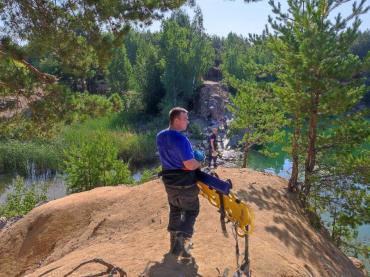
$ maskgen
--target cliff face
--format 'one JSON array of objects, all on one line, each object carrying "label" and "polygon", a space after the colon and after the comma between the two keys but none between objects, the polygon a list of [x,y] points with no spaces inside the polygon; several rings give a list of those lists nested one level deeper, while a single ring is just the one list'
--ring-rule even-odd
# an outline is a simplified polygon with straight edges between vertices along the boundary
[{"label": "cliff face", "polygon": [[[165,190],[160,180],[155,180],[136,187],[119,186],[98,188],[88,192],[74,194],[48,203],[32,210],[28,215],[0,233],[0,276],[63,276],[84,262],[95,258],[99,258],[124,270],[129,276],[231,276],[236,269],[235,242],[230,227],[228,227],[229,237],[224,237],[221,230],[218,211],[201,197],[201,210],[195,227],[193,255],[194,260],[189,263],[177,263],[168,258],[169,240],[166,228],[168,217],[168,209]],[[250,253],[252,276],[280,277],[327,276],[365,276],[352,265],[350,260],[321,234],[311,228],[294,196],[286,193],[286,181],[281,178],[245,169],[218,169],[221,178],[230,178],[238,195],[253,207],[255,214],[255,229],[250,238]],[[83,276],[97,274],[106,270],[104,266],[95,263],[82,266],[70,276]],[[240,248],[244,247],[240,239]],[[229,271],[228,275],[222,273]]]},{"label": "cliff face", "polygon": [[204,119],[219,121],[225,116],[226,106],[229,102],[228,98],[229,98],[227,90],[219,82],[209,81],[204,81],[202,85],[198,89],[198,95],[194,104],[195,111],[198,115]]}]

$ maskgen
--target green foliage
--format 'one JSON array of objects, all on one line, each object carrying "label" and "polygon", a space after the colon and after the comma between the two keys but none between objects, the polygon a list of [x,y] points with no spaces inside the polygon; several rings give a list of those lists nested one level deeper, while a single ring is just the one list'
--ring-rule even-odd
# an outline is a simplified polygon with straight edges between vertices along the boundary
[{"label": "green foliage", "polygon": [[367,189],[365,185],[353,184],[353,178],[343,178],[346,176],[337,176],[325,177],[327,176],[321,178],[321,190],[314,186],[309,197],[311,206],[315,208],[315,212],[320,211],[321,209],[329,212],[331,220],[328,226],[331,230],[331,235],[333,240],[337,246],[341,246],[346,241],[350,241],[356,238],[358,234],[357,227],[361,225],[370,223],[370,216],[369,211],[370,197]]},{"label": "green foliage", "polygon": [[274,59],[272,51],[267,46],[268,40],[264,37],[257,37],[250,40],[232,33],[231,32],[223,42],[222,61],[221,68],[226,80],[232,79],[236,79],[240,81],[271,81],[275,80],[275,73],[273,63]]},{"label": "green foliage", "polygon": [[[133,53],[128,57],[132,56],[133,70],[137,81],[137,90],[142,93],[143,103],[143,108],[146,113],[155,114],[159,112],[159,104],[165,93],[161,80],[162,70],[160,62],[159,47],[154,44],[154,37],[149,34],[142,34],[136,33],[125,39],[125,44]],[[132,31],[130,34],[134,34]]]},{"label": "green foliage", "polygon": [[359,32],[358,36],[354,42],[351,48],[353,49],[351,49],[353,53],[361,58],[363,58],[367,55],[370,50],[370,30],[366,30],[368,31],[360,32]]},{"label": "green foliage", "polygon": [[130,90],[131,91],[126,91],[123,95],[123,107],[125,112],[133,114],[136,114],[140,112],[143,112],[144,106],[144,101],[142,93],[136,91]]},{"label": "green foliage", "polygon": [[47,187],[43,186],[41,189],[37,189],[36,185],[31,185],[33,186],[27,188],[24,181],[21,177],[17,177],[14,184],[11,187],[11,191],[7,196],[6,204],[0,205],[0,216],[4,216],[8,218],[16,216],[24,215],[30,211],[39,203],[47,200],[46,194],[47,192]]},{"label": "green foliage", "polygon": [[0,144],[0,172],[15,172],[23,176],[28,176],[33,166],[37,173],[45,172],[47,169],[51,169],[55,170],[60,169],[60,164],[62,159],[61,150],[54,145],[48,143],[28,142],[23,142],[12,140],[4,141]]},{"label": "green foliage", "polygon": [[69,147],[65,152],[65,171],[67,174],[67,184],[69,192],[76,192],[89,190],[95,187],[122,184],[130,184],[133,182],[128,165],[117,159],[118,154],[118,150],[114,145],[110,137],[103,133],[99,132],[90,138],[90,142],[83,142],[79,147],[75,146]]},{"label": "green foliage", "polygon": [[112,104],[112,111],[116,112],[120,112],[123,108],[123,103],[122,99],[118,93],[113,93],[109,98],[109,100]]},{"label": "green foliage", "polygon": [[0,51],[0,96],[12,95],[16,91],[26,88],[26,94],[29,94],[29,91],[32,85],[35,80],[34,76],[31,75],[27,68],[15,60],[9,57],[2,55]]},{"label": "green foliage", "polygon": [[367,260],[370,258],[370,246],[363,243],[359,242],[352,238],[351,239],[344,241],[342,241],[341,247],[346,255],[350,257],[354,257]]},{"label": "green foliage", "polygon": [[223,38],[218,37],[217,35],[213,35],[211,38],[213,49],[214,47],[215,53],[215,65],[218,66],[220,65],[222,58],[221,56],[223,51],[222,50],[224,42]]},{"label": "green foliage", "polygon": [[115,49],[110,65],[108,67],[108,82],[112,91],[121,93],[128,90],[137,88],[137,86],[132,66],[128,58],[125,46],[123,45],[119,48]]},{"label": "green foliage", "polygon": [[[294,161],[298,161],[297,155],[304,156],[305,164],[305,194],[309,193],[310,187],[309,180],[312,176],[315,165],[320,148],[327,152],[330,147],[321,148],[317,145],[321,130],[326,130],[337,123],[335,118],[349,112],[352,108],[364,95],[363,79],[354,77],[362,70],[363,64],[359,58],[350,53],[350,48],[356,38],[359,22],[357,18],[352,27],[345,29],[347,21],[338,17],[334,23],[328,19],[329,13],[322,13],[322,1],[304,3],[307,9],[302,9],[302,4],[295,1],[289,2],[290,14],[286,15],[274,2],[269,1],[277,18],[277,22],[270,18],[271,27],[277,32],[278,36],[271,37],[269,45],[274,52],[276,60],[280,67],[278,74],[279,81],[274,85],[274,89],[283,104],[285,112],[289,115],[291,126],[293,130],[292,143],[292,153]],[[363,12],[363,3],[352,12],[354,17]],[[293,21],[286,21],[286,16],[294,17]],[[350,115],[345,120],[352,120]],[[342,148],[345,141],[341,141]],[[357,132],[357,128],[352,131]]]},{"label": "green foliage", "polygon": [[103,96],[95,95],[90,95],[86,93],[74,93],[62,86],[54,86],[51,93],[44,96],[39,100],[31,104],[30,110],[30,114],[21,114],[0,122],[0,138],[5,139],[31,140],[35,138],[51,139],[56,136],[63,124],[70,124],[74,122],[81,122],[91,118],[101,117],[111,113],[120,106],[119,100],[114,95],[110,100]]},{"label": "green foliage", "polygon": [[72,104],[75,108],[74,112],[74,116],[79,116],[72,121],[83,121],[89,118],[95,118],[104,116],[110,114],[113,110],[113,101],[111,101],[105,97],[97,95],[81,94],[77,94],[72,101]]},{"label": "green foliage", "polygon": [[190,134],[191,137],[195,139],[202,139],[203,137],[202,131],[201,127],[197,124],[193,123],[188,126],[187,130]]},{"label": "green foliage", "polygon": [[125,161],[129,161],[133,165],[138,166],[143,163],[148,162],[153,162],[156,158],[155,153],[156,149],[155,140],[155,132],[145,133],[141,134],[136,132],[128,132],[124,133],[113,133],[113,139],[119,150],[119,157]]},{"label": "green foliage", "polygon": [[[290,126],[293,130],[291,139],[293,167],[297,169],[291,178],[295,184],[299,173],[304,167],[304,181],[301,195],[307,209],[319,213],[326,210],[332,219],[331,233],[334,241],[340,247],[344,241],[355,237],[355,231],[358,226],[369,222],[368,208],[369,202],[367,189],[368,181],[367,164],[368,160],[357,149],[362,149],[370,134],[370,126],[363,113],[353,108],[363,96],[365,91],[362,75],[363,70],[369,70],[369,65],[351,52],[351,47],[357,38],[360,22],[358,16],[368,10],[365,6],[365,0],[355,5],[350,15],[344,18],[339,15],[331,21],[334,9],[347,1],[288,1],[289,8],[287,13],[281,10],[281,5],[277,5],[271,0],[270,3],[277,18],[268,20],[275,33],[271,38],[269,46],[273,50],[276,62],[279,66],[278,79],[273,88],[290,120]],[[352,26],[346,26],[353,17]]]},{"label": "green foliage", "polygon": [[191,24],[188,16],[180,11],[173,14],[171,18],[163,23],[162,27],[161,44],[161,54],[164,71],[161,80],[166,91],[166,95],[162,102],[162,114],[167,114],[170,108],[174,106],[187,106],[188,102],[192,99],[194,91],[200,81],[201,76],[213,65],[214,59],[214,51],[210,41],[204,34],[200,18],[201,14],[193,18],[193,24]]},{"label": "green foliage", "polygon": [[246,63],[248,63],[248,59],[246,54],[250,45],[246,39],[230,32],[227,37],[223,43],[222,60],[221,68],[224,74],[233,76],[240,80],[247,78],[253,74],[253,72],[248,72],[248,68],[245,67]]},{"label": "green foliage", "polygon": [[[147,24],[154,19],[158,19],[167,11],[178,8],[185,3],[185,0],[153,1],[143,1],[135,5],[120,1],[53,1],[49,0],[37,5],[29,2],[8,0],[3,0],[1,4],[0,15],[2,19],[2,41],[0,45],[0,52],[18,60],[25,60],[25,55],[14,42],[29,42],[29,53],[36,53],[40,56],[53,53],[54,58],[64,71],[77,76],[86,77],[92,69],[97,66],[104,67],[108,62],[111,55],[111,49],[114,49],[128,31],[132,22]],[[32,71],[35,75],[42,78],[47,76],[41,72]],[[6,84],[10,87],[17,83],[10,79]],[[45,81],[40,79],[41,83]],[[13,43],[10,38],[14,39]]]},{"label": "green foliage", "polygon": [[150,169],[146,169],[142,172],[141,177],[139,183],[144,183],[149,181],[155,178],[157,178],[158,174],[162,169],[161,170],[161,166],[158,167]]},{"label": "green foliage", "polygon": [[242,139],[244,146],[244,161],[243,166],[246,167],[247,155],[250,148],[256,144],[261,145],[265,145],[273,143],[281,143],[284,137],[284,131],[282,131],[285,125],[285,120],[283,112],[279,110],[279,104],[273,96],[269,93],[268,86],[264,86],[251,82],[243,82],[242,84],[234,85],[234,87],[238,87],[238,91],[235,97],[231,96],[231,104],[227,107],[234,115],[234,119],[231,124],[231,130],[245,130],[245,133]]},{"label": "green foliage", "polygon": [[[147,130],[153,130],[153,127],[147,127],[139,121],[135,121],[130,118],[131,124],[126,119],[122,119],[120,115],[112,115],[114,116],[88,120],[83,123],[76,124],[63,128],[55,144],[61,145],[64,148],[72,146],[80,147],[83,144],[89,142],[91,137],[95,136],[96,132],[100,132],[111,138],[114,145],[118,150],[118,155],[123,161],[136,166],[148,162],[152,162],[155,158],[156,145],[155,144],[155,132]],[[136,131],[133,127],[143,125],[144,130],[137,129]]]}]

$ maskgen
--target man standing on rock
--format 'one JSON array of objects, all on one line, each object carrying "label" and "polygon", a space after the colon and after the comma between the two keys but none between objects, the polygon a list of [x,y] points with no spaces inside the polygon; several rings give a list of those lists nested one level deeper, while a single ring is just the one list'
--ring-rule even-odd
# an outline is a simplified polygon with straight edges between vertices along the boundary
[{"label": "man standing on rock", "polygon": [[200,168],[201,164],[195,159],[191,144],[187,137],[180,132],[187,130],[188,122],[188,112],[185,108],[175,107],[169,113],[169,128],[161,131],[157,135],[156,141],[162,166],[162,179],[164,183],[168,198],[170,208],[168,230],[170,233],[170,253],[177,256],[190,257],[189,249],[190,247],[190,240],[193,234],[194,225],[199,212],[199,201],[198,197],[199,189],[196,184],[196,177],[195,170]]}]

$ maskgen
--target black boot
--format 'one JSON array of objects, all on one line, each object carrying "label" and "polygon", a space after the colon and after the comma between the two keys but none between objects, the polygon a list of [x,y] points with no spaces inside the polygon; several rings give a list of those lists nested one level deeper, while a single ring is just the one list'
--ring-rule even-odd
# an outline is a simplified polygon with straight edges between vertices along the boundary
[{"label": "black boot", "polygon": [[184,237],[183,233],[179,233],[177,236],[177,240],[179,243],[180,251],[179,256],[182,258],[189,258],[191,257],[190,250],[191,246],[190,245],[190,239]]},{"label": "black boot", "polygon": [[171,244],[170,249],[170,253],[173,255],[178,256],[181,254],[183,246],[183,240],[181,232],[170,232],[170,240]]},{"label": "black boot", "polygon": [[186,238],[188,237],[184,238],[183,239],[183,251],[181,255],[182,257],[186,258],[190,258],[191,256],[191,249],[193,248],[193,244],[191,240],[191,238]]},{"label": "black boot", "polygon": [[185,245],[188,240],[189,239],[185,239],[182,232],[170,232],[170,239],[171,245],[170,252],[172,255],[179,256],[183,258],[189,258],[191,257],[190,250],[191,246],[189,245]]}]

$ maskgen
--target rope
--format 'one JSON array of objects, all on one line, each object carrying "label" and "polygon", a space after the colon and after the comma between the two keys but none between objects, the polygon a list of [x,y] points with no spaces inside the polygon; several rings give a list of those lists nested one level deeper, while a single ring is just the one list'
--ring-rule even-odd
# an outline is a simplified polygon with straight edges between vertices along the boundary
[{"label": "rope", "polygon": [[[249,238],[247,233],[245,236],[245,244],[244,257],[240,266],[239,263],[239,259],[240,253],[239,248],[238,237],[237,233],[238,227],[237,223],[233,223],[234,229],[233,227],[232,231],[235,241],[235,250],[236,260],[237,270],[232,277],[240,277],[244,276],[251,277],[250,265],[249,254]],[[250,226],[247,226],[247,232],[249,227]]]}]

